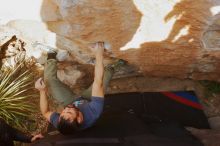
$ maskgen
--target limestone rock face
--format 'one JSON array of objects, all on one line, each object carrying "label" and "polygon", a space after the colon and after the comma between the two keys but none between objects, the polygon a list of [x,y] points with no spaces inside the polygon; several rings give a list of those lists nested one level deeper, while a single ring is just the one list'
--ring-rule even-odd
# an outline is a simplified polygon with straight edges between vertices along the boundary
[{"label": "limestone rock face", "polygon": [[[103,41],[109,44],[111,51],[108,57],[122,58],[131,64],[139,68],[140,72],[147,75],[163,77],[191,78],[198,80],[208,79],[209,80],[216,80],[220,81],[220,23],[220,0],[152,0],[60,0],[37,0],[41,5],[34,11],[39,12],[39,16],[43,22],[36,21],[38,17],[28,20],[16,20],[10,21],[7,25],[12,28],[18,30],[21,34],[22,38],[24,38],[31,44],[35,42],[39,42],[55,48],[68,51],[70,56],[69,60],[78,62],[82,64],[87,64],[93,61],[94,55],[87,45],[99,41]],[[20,4],[24,3],[26,0],[22,0]],[[32,12],[36,15],[38,13]]]},{"label": "limestone rock face", "polygon": [[[219,80],[220,52],[219,37],[220,33],[219,28],[218,8],[220,2],[216,0],[199,0],[195,1],[191,0],[159,0],[155,1],[149,0],[119,0],[121,1],[95,0],[92,1],[88,0],[44,0],[43,8],[49,4],[56,17],[44,12],[47,9],[42,9],[41,14],[49,29],[59,35],[56,43],[60,44],[58,39],[62,36],[78,43],[85,44],[89,42],[104,41],[110,43],[113,51],[113,57],[122,58],[139,67],[141,71],[145,74],[156,76],[160,76],[184,78]],[[87,51],[80,48],[82,53]]]},{"label": "limestone rock face", "polygon": [[60,80],[72,88],[72,86],[76,84],[77,79],[79,79],[82,75],[82,73],[78,70],[77,69],[75,66],[65,66],[67,67],[63,67],[63,68],[58,70],[57,75]]}]

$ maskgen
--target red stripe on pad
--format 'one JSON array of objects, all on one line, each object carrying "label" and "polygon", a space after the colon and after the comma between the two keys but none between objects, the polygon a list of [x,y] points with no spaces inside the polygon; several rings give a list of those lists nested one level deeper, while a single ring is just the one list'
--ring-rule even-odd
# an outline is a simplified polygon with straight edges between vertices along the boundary
[{"label": "red stripe on pad", "polygon": [[161,93],[170,98],[176,101],[184,104],[195,108],[201,110],[202,110],[202,106],[198,103],[193,102],[182,97],[174,94],[171,92],[161,92]]}]

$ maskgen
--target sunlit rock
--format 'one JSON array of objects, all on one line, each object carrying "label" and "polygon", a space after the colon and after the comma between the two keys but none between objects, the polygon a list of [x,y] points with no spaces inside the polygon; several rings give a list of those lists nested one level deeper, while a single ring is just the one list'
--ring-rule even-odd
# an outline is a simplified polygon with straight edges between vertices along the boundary
[{"label": "sunlit rock", "polygon": [[[43,56],[40,51],[30,46],[32,43],[37,42],[45,44],[51,47],[67,51],[66,53],[61,53],[61,60],[75,61],[81,64],[89,64],[94,62],[94,54],[87,45],[99,41],[105,41],[110,47],[110,53],[104,58],[111,57],[120,58],[126,60],[131,64],[137,67],[142,74],[151,76],[166,77],[189,78],[200,80],[208,79],[209,80],[216,80],[220,81],[220,55],[219,44],[220,0],[152,0],[122,0],[118,1],[104,0],[37,0],[33,3],[35,6],[30,5],[29,0],[22,0],[13,7],[13,12],[2,7],[7,7],[12,0],[10,0],[0,7],[1,11],[5,10],[5,14],[0,12],[0,18],[5,18],[10,15],[9,19],[0,22],[8,22],[8,26],[18,31],[27,43],[26,48],[30,57],[35,51],[35,56]],[[25,5],[28,9],[19,9]]]}]

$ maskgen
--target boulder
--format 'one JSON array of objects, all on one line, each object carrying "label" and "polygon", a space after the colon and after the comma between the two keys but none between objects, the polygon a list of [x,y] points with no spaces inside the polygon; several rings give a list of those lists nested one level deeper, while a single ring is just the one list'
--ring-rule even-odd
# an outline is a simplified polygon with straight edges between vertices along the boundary
[{"label": "boulder", "polygon": [[[199,80],[219,80],[219,57],[219,46],[218,37],[220,33],[219,28],[219,20],[218,15],[220,2],[216,0],[200,0],[196,1],[190,0],[159,0],[155,1],[149,0],[122,0],[118,1],[98,0],[58,0],[54,1],[50,0],[44,0],[45,4],[42,8],[46,7],[46,3],[54,6],[53,11],[57,14],[56,19],[53,19],[42,9],[41,13],[44,21],[47,25],[49,29],[58,35],[73,41],[83,44],[99,41],[104,41],[109,43],[112,47],[112,57],[121,58],[138,67],[141,72],[146,75],[165,77],[187,78]],[[85,48],[81,47],[80,49],[82,53],[88,54]],[[58,39],[57,43],[60,44]]]},{"label": "boulder", "polygon": [[[88,44],[103,40],[111,49],[106,58],[120,58],[126,60],[131,64],[136,66],[138,72],[145,75],[161,77],[172,77],[184,79],[186,78],[198,80],[213,80],[220,81],[220,52],[219,48],[220,24],[219,9],[220,1],[216,0],[159,0],[155,1],[149,0],[111,0],[52,0],[37,0],[36,4],[37,8],[33,10],[33,19],[25,19],[30,17],[25,16],[30,12],[22,13],[24,20],[17,16],[20,12],[17,6],[14,10],[19,21],[15,19],[8,22],[7,26],[17,30],[21,33],[22,37],[28,41],[27,46],[35,42],[39,42],[54,48],[68,51],[69,61],[75,61],[81,64],[88,64],[93,63],[94,57],[94,53],[88,48]],[[27,54],[32,55],[34,49],[29,46],[27,50]],[[27,0],[23,0],[17,5],[22,5],[29,4]],[[40,16],[41,22],[38,20]]]}]

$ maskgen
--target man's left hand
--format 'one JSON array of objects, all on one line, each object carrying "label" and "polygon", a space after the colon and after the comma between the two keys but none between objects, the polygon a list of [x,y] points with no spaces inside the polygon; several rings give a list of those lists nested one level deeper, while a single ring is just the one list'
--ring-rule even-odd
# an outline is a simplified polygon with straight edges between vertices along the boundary
[{"label": "man's left hand", "polygon": [[39,78],[35,83],[35,88],[39,90],[40,91],[46,91],[46,86],[42,78]]}]

